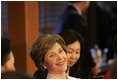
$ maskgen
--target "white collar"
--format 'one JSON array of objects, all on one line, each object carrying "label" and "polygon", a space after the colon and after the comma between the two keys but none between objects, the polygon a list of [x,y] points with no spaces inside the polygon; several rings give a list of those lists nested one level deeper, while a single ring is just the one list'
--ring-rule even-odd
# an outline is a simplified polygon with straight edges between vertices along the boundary
[{"label": "white collar", "polygon": [[[53,74],[49,73],[48,72],[47,79],[60,79],[58,77]],[[76,79],[76,78],[68,76],[65,72],[65,75],[68,80],[69,79]]]}]

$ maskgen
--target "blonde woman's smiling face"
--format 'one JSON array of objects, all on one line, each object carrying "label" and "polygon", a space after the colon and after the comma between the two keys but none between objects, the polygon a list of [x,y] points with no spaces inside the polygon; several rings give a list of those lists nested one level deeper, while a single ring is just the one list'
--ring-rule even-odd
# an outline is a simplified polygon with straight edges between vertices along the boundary
[{"label": "blonde woman's smiling face", "polygon": [[53,47],[49,50],[47,52],[44,59],[44,65],[47,67],[48,71],[48,72],[52,72],[56,73],[61,72],[65,72],[67,68],[67,56],[65,52],[61,46],[56,42]]}]

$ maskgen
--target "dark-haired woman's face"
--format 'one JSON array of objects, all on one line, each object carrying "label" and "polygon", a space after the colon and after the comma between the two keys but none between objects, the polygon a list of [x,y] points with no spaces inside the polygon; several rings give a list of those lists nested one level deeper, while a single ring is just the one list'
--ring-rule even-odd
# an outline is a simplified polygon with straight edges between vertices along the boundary
[{"label": "dark-haired woman's face", "polygon": [[78,41],[76,41],[71,44],[67,45],[67,55],[68,67],[72,67],[77,61],[80,57],[80,53],[81,49],[80,42]]}]

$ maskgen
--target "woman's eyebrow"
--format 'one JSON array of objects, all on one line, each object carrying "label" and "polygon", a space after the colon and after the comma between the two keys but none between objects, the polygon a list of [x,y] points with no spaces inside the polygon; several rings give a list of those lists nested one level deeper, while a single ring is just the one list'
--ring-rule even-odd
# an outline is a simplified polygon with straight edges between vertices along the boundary
[{"label": "woman's eyebrow", "polygon": [[[56,52],[50,51],[52,52],[48,52],[47,54],[52,54]],[[62,49],[63,48],[59,48],[58,51]]]},{"label": "woman's eyebrow", "polygon": [[76,49],[79,50],[81,50],[81,48]]},{"label": "woman's eyebrow", "polygon": [[[68,47],[68,49],[75,50],[72,48]],[[81,48],[76,49],[79,50],[81,50]]]},{"label": "woman's eyebrow", "polygon": [[55,52],[50,52],[48,53],[46,54],[48,55],[53,54]]},{"label": "woman's eyebrow", "polygon": [[72,48],[68,47],[68,49],[75,50]]},{"label": "woman's eyebrow", "polygon": [[63,48],[59,48],[58,51],[62,49]]}]

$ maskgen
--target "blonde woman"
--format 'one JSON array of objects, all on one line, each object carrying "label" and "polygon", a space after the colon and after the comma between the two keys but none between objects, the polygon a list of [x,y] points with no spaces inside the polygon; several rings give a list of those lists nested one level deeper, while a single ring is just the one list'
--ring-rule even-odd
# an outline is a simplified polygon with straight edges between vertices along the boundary
[{"label": "blonde woman", "polygon": [[58,35],[51,35],[47,34],[45,35],[44,35],[40,37],[36,40],[32,46],[30,53],[30,55],[34,62],[37,68],[41,70],[42,71],[48,70],[47,71],[47,79],[74,79],[74,78],[67,75],[65,71],[67,70],[67,57],[66,53],[65,44],[64,40]]}]

